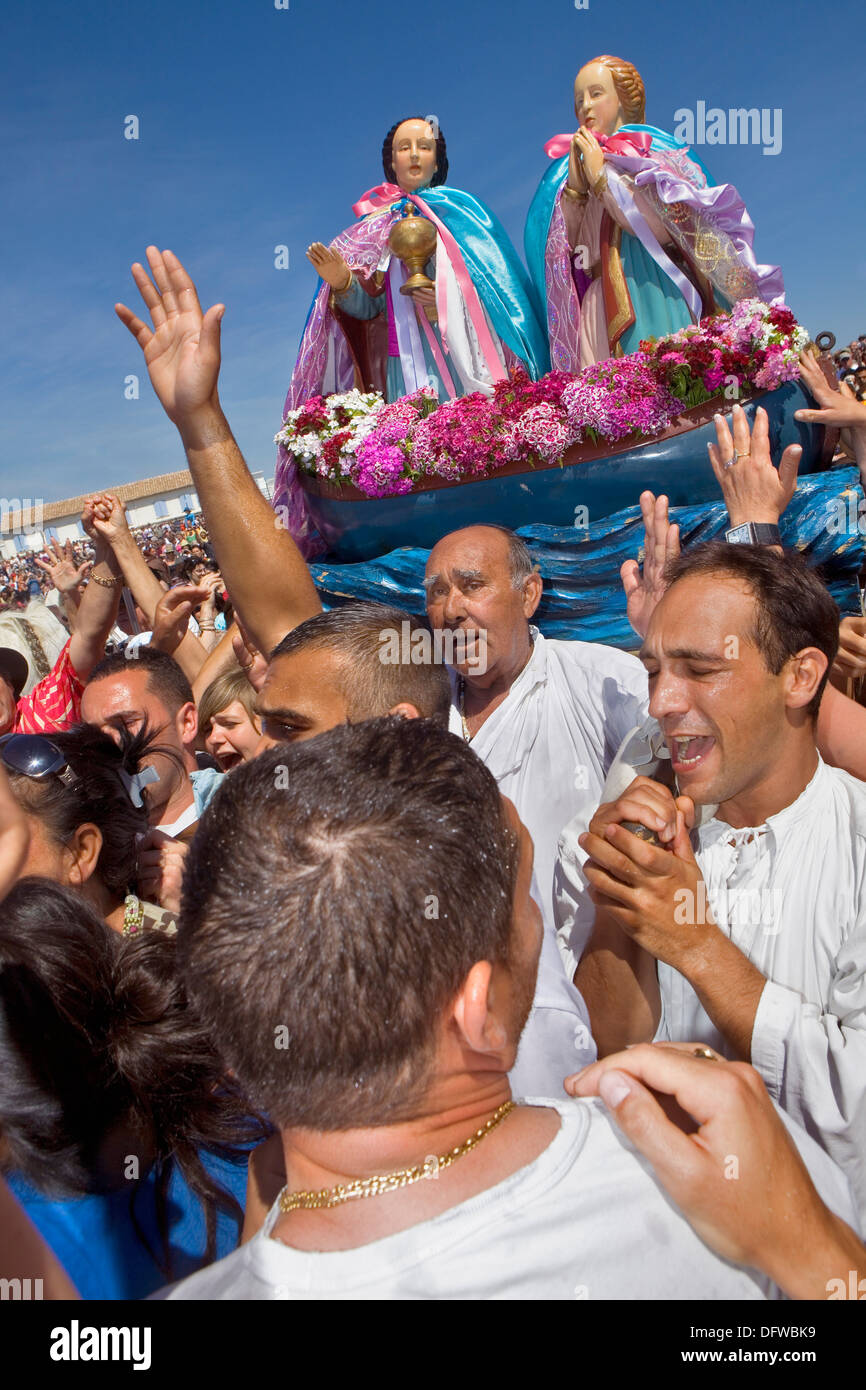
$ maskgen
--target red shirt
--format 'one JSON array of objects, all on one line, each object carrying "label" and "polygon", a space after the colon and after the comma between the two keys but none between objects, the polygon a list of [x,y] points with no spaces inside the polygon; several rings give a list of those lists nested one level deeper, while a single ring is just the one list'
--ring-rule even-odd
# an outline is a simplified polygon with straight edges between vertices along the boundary
[{"label": "red shirt", "polygon": [[72,665],[69,656],[70,641],[67,641],[51,672],[31,690],[30,694],[18,701],[14,732],[21,733],[46,733],[65,730],[80,722],[80,706],[84,685]]}]

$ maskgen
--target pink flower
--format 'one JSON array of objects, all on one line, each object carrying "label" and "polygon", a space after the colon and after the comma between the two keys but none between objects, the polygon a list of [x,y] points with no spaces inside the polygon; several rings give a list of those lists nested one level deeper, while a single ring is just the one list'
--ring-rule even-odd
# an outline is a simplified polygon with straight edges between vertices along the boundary
[{"label": "pink flower", "polygon": [[398,446],[382,444],[372,435],[365,439],[358,450],[352,472],[352,479],[361,491],[372,498],[403,493],[411,489],[414,480],[407,474],[405,453]]},{"label": "pink flower", "polygon": [[526,411],[518,420],[515,427],[515,442],[524,446],[531,453],[536,454],[546,461],[558,460],[577,435],[570,427],[566,415],[554,405],[548,402],[542,402]]}]

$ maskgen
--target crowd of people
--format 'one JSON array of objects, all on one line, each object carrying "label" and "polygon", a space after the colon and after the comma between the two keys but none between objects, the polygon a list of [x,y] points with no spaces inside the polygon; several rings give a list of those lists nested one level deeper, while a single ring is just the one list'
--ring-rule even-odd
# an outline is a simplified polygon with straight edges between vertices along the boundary
[{"label": "crowd of people", "polygon": [[860,335],[857,339],[852,341],[847,347],[839,349],[832,355],[839,381],[852,392],[858,401],[866,401],[866,335]]},{"label": "crowd of people", "polygon": [[[41,598],[68,624],[63,598],[68,593],[79,596],[88,575],[93,556],[93,544],[88,540],[67,540],[62,545],[52,536],[44,550],[25,548],[12,559],[0,559],[0,612],[24,608],[34,598]],[[167,585],[196,577],[196,567],[204,565],[209,570],[215,568],[206,529],[193,511],[157,524],[129,528],[148,565]],[[22,540],[26,547],[28,537],[25,531]]]},{"label": "crowd of people", "polygon": [[[116,495],[95,494],[81,513],[88,545],[56,546],[33,561],[41,594],[0,617],[0,1122],[1,1277],[41,1277],[53,1297],[210,1299],[361,1298],[835,1298],[866,1270],[866,713],[844,690],[866,666],[866,634],[841,616],[817,573],[778,543],[681,545],[664,497],[641,496],[646,547],[622,572],[637,656],[594,643],[545,639],[534,623],[544,584],[521,537],[484,523],[443,536],[428,555],[424,616],[373,601],[324,610],[306,562],[256,486],[219,403],[221,304],[205,313],[179,259],[154,247],[132,271],[151,323],[121,304],[116,311],[140,344],[154,390],[185,448],[203,518],[134,531]],[[734,528],[777,525],[796,488],[798,446],[771,458],[766,414],[734,408],[708,457]],[[852,459],[866,467],[866,408],[804,356],[801,369],[816,405],[801,416],[840,427]],[[381,659],[390,634],[462,633],[461,661]],[[56,593],[55,648],[30,619]]]}]

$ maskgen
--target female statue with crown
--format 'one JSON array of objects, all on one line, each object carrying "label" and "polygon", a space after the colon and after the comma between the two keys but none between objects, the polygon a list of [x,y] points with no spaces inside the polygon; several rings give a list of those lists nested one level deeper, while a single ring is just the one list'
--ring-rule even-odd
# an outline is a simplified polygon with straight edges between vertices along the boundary
[{"label": "female statue with crown", "polygon": [[[419,117],[398,121],[384,138],[382,160],[386,181],[365,193],[352,209],[358,219],[327,246],[315,242],[306,253],[320,277],[306,323],[283,415],[311,398],[350,390],[381,391],[388,401],[431,387],[441,403],[477,390],[487,394],[519,364],[535,379],[549,370],[546,334],[538,317],[529,278],[503,227],[488,207],[473,195],[447,186],[448,163],[444,136],[438,125]],[[281,445],[275,481],[275,507],[287,507],[289,528],[301,544],[308,531],[293,461]],[[399,255],[408,236],[427,248],[411,278]]]},{"label": "female statue with crown", "polygon": [[575,79],[575,111],[580,129],[572,136],[556,136],[544,147],[554,162],[543,177],[528,214],[525,238],[527,260],[535,289],[545,309],[553,370],[576,372],[596,361],[637,351],[642,339],[672,333],[743,298],[758,298],[773,304],[784,302],[784,285],[779,267],[758,265],[753,254],[754,227],[734,186],[712,185],[704,165],[683,142],[655,127],[644,124],[645,88],[634,65],[606,54],[584,65]]}]

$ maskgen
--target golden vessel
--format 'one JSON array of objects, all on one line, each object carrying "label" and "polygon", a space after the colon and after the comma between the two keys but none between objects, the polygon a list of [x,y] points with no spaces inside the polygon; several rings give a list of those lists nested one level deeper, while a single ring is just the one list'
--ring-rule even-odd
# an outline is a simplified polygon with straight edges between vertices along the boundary
[{"label": "golden vessel", "polygon": [[406,266],[409,273],[407,280],[399,289],[406,296],[416,289],[434,289],[434,283],[424,272],[424,267],[435,252],[437,235],[435,226],[429,219],[419,214],[411,202],[404,216],[395,220],[389,233],[389,245],[391,250]]}]

